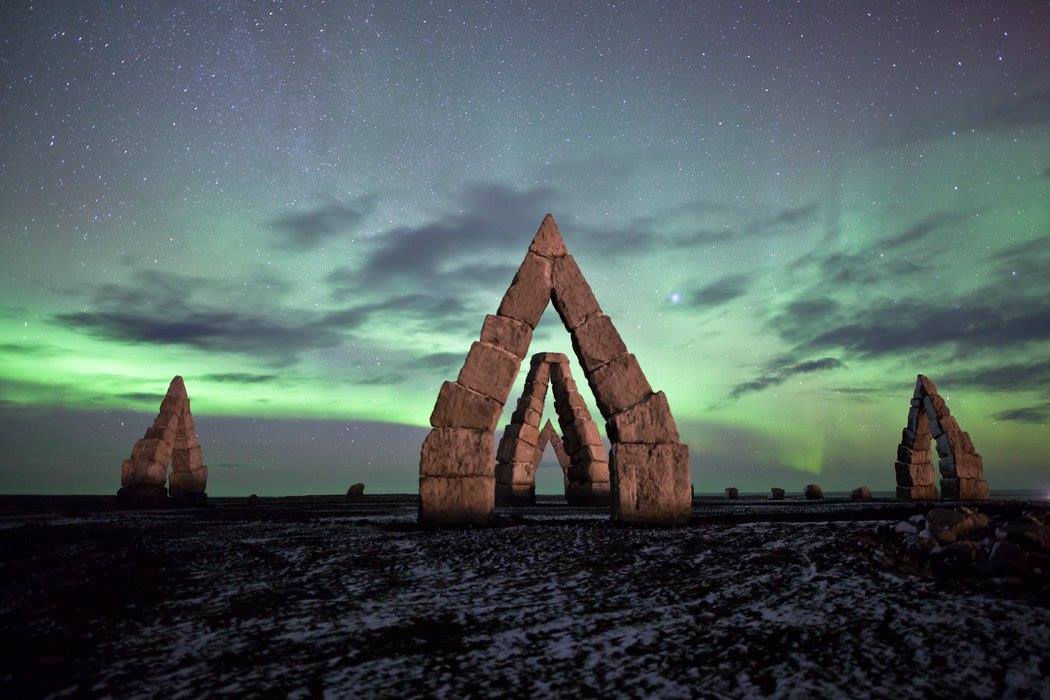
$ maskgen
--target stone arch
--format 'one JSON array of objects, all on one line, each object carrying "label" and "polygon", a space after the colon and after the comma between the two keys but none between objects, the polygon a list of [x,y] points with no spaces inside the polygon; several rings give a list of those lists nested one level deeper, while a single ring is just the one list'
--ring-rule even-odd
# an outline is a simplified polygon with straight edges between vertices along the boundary
[{"label": "stone arch", "polygon": [[[610,491],[608,458],[597,427],[572,377],[568,359],[563,353],[538,353],[533,356],[524,389],[498,448],[495,471],[496,505],[530,505],[535,503],[535,476],[544,448],[552,442],[564,475],[566,499],[570,505],[610,505]],[[555,410],[565,438],[559,437],[549,419],[541,433],[539,429],[548,385],[554,395]]]},{"label": "stone arch", "polygon": [[687,445],[682,444],[664,393],[652,390],[634,355],[630,354],[611,321],[602,311],[574,258],[569,253],[552,215],[546,215],[495,314],[485,317],[479,340],[473,343],[456,381],[442,384],[431,418],[433,428],[422,445],[420,464],[420,522],[427,524],[488,522],[495,503],[495,466],[493,434],[531,340],[532,332],[550,301],[572,339],[573,348],[604,419],[612,446],[609,457],[612,515],[615,520],[640,523],[683,523],[691,514],[691,485]]},{"label": "stone arch", "polygon": [[[157,416],[142,438],[134,444],[130,458],[124,461],[121,468],[121,487],[117,495],[119,504],[132,506],[163,504],[169,492],[177,502],[194,503],[206,501],[207,467],[203,462],[202,450],[196,432],[188,396],[182,376],[175,376],[170,383]],[[171,469],[169,482],[168,465]],[[170,488],[164,488],[167,481]]]},{"label": "stone arch", "polygon": [[931,454],[931,443],[936,446],[940,474],[941,498],[955,500],[987,500],[989,496],[988,484],[983,477],[983,461],[975,449],[969,434],[961,429],[933,382],[926,376],[918,374],[906,424],[903,430],[895,464],[897,497],[906,500],[935,500],[937,496]]}]

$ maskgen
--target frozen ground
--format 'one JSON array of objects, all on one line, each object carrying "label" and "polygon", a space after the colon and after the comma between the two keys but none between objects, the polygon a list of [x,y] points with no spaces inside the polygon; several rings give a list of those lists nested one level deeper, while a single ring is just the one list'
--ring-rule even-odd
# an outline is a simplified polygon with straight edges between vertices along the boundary
[{"label": "frozen ground", "polygon": [[0,534],[0,695],[28,695],[199,696],[261,694],[352,697],[566,696],[1001,697],[1050,697],[1050,610],[1044,597],[1020,597],[991,585],[967,588],[884,571],[873,564],[874,521],[736,523],[703,515],[690,528],[634,530],[610,526],[604,516],[549,506],[529,511],[527,521],[481,530],[422,532],[412,524],[412,508],[404,504],[284,506],[270,503],[252,509],[231,505],[195,512],[6,514]]}]

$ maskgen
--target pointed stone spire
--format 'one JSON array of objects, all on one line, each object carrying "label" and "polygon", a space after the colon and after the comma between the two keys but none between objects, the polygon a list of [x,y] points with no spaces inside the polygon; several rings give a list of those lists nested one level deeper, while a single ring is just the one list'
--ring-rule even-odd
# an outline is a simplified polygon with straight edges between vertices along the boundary
[{"label": "pointed stone spire", "polygon": [[530,252],[544,257],[553,258],[565,256],[568,252],[559,229],[552,215],[548,212],[542,222],[529,247]]}]

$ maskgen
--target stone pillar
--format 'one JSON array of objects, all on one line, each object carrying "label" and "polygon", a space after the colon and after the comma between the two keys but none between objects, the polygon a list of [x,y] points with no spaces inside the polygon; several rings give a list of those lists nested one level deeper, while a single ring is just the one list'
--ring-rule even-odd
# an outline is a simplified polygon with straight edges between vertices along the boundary
[{"label": "stone pillar", "polygon": [[208,475],[208,467],[204,464],[202,450],[196,432],[188,395],[180,418],[178,431],[173,442],[171,469],[169,480],[169,491],[175,505],[201,505],[207,502],[206,490]]},{"label": "stone pillar", "polygon": [[597,425],[593,420],[572,376],[567,358],[551,365],[551,382],[557,416],[562,433],[562,445],[569,462],[566,478],[566,499],[568,504],[574,506],[609,506],[611,502],[610,472],[607,452],[602,442]]},{"label": "stone pillar", "polygon": [[543,445],[540,438],[540,423],[549,381],[550,370],[549,365],[544,359],[546,355],[541,353],[533,356],[525,382],[525,387],[509,423],[505,430],[498,449],[495,471],[497,505],[525,506],[535,504],[535,476],[542,453]]}]

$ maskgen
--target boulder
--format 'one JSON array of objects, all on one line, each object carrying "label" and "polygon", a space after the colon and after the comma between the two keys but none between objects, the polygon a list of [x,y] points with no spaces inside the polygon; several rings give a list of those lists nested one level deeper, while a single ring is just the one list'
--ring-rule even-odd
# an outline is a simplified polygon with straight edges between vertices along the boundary
[{"label": "boulder", "polygon": [[361,501],[364,497],[364,491],[365,487],[364,484],[359,482],[350,486],[345,495],[345,501],[350,502]]},{"label": "boulder", "polygon": [[533,329],[529,324],[507,317],[496,315],[486,315],[479,340],[501,348],[523,359],[527,353],[531,341]]},{"label": "boulder", "polygon": [[503,349],[485,342],[474,341],[457,378],[457,383],[467,388],[496,400],[502,406],[506,401],[518,372],[520,360],[517,356]]},{"label": "boulder", "polygon": [[651,387],[633,354],[619,356],[596,370],[587,378],[599,410],[606,419],[635,405],[653,394]]},{"label": "boulder", "polygon": [[739,490],[735,487],[727,487],[725,490],[725,495],[727,499],[734,500],[738,499],[739,495]]},{"label": "boulder", "polygon": [[572,331],[593,316],[601,313],[601,309],[590,287],[572,256],[565,255],[555,259],[552,268],[552,284],[550,297],[566,329]]},{"label": "boulder", "polygon": [[259,496],[255,494],[251,494],[245,501],[245,505],[249,507],[254,507],[258,505],[260,501]]},{"label": "boulder", "polygon": [[495,504],[495,479],[491,476],[443,477],[423,476],[420,479],[420,501],[419,522],[425,526],[462,523],[488,524]]},{"label": "boulder", "polygon": [[653,394],[631,407],[614,415],[606,421],[606,431],[611,442],[676,443],[681,440],[664,392],[660,391]]},{"label": "boulder", "polygon": [[[497,312],[499,316],[507,317],[523,322],[534,329],[551,298],[552,272],[551,260],[530,252],[525,257],[503,298]],[[557,258],[556,264],[566,258]]]},{"label": "boulder", "polygon": [[815,484],[809,484],[804,488],[804,493],[807,500],[820,500],[824,498],[821,487]]},{"label": "boulder", "polygon": [[600,313],[592,317],[570,332],[573,347],[586,376],[611,360],[628,353],[628,349],[608,316]]},{"label": "boulder", "polygon": [[849,492],[851,500],[859,501],[862,500],[872,500],[872,494],[869,487],[863,485]]},{"label": "boulder", "polygon": [[550,258],[561,257],[567,255],[567,250],[562,236],[552,216],[549,212],[543,220],[529,247],[529,251],[537,255]]},{"label": "boulder", "polygon": [[910,486],[896,486],[896,496],[898,500],[915,501],[921,501],[936,500],[938,497],[936,486],[931,483],[927,485]]},{"label": "boulder", "polygon": [[988,500],[990,494],[987,482],[982,479],[948,478],[942,478],[940,482],[941,486],[942,498],[948,500]]},{"label": "boulder", "polygon": [[610,454],[610,465],[613,519],[627,523],[666,524],[682,524],[688,521],[692,510],[691,487],[688,446],[679,444],[618,443],[613,445]]},{"label": "boulder", "polygon": [[473,476],[492,476],[494,467],[493,456],[493,436],[492,432],[460,428],[433,428],[421,447],[420,472],[422,476],[460,477]]},{"label": "boulder", "polygon": [[773,487],[771,490],[771,500],[783,500],[785,496],[785,489],[777,487]]},{"label": "boulder", "polygon": [[430,422],[433,427],[467,428],[494,431],[504,408],[500,402],[490,397],[470,389],[456,382],[445,381],[442,385],[434,408],[430,418]]}]

